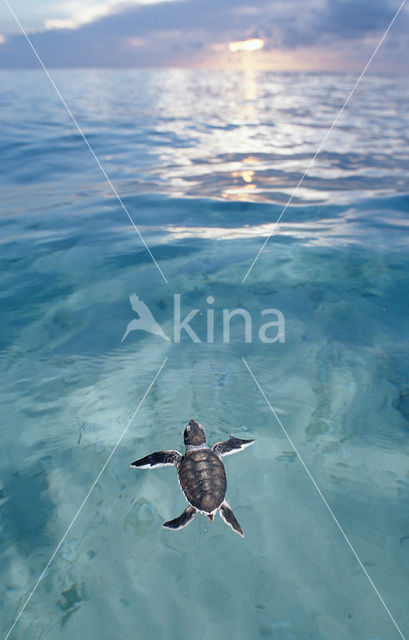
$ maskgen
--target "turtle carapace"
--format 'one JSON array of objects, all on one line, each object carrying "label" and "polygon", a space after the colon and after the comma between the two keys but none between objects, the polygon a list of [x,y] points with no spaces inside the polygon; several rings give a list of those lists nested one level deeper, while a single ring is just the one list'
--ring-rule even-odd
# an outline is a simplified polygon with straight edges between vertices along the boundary
[{"label": "turtle carapace", "polygon": [[222,460],[223,456],[233,454],[254,443],[253,439],[246,440],[230,436],[228,440],[216,443],[211,448],[207,443],[203,426],[191,419],[184,432],[185,456],[175,450],[166,450],[153,453],[132,463],[130,467],[139,468],[150,468],[173,465],[177,467],[180,486],[190,504],[178,518],[164,523],[163,526],[172,529],[181,529],[190,523],[197,512],[204,514],[213,522],[215,514],[218,510],[225,523],[242,536],[243,532],[229,505],[225,499],[227,483],[224,465]]}]

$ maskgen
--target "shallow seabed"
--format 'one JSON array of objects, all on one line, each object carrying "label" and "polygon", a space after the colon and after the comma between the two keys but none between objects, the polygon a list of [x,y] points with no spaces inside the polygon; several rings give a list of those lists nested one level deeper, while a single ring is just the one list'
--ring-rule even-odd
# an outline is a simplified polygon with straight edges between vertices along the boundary
[{"label": "shallow seabed", "polygon": [[[167,362],[13,630],[10,639],[88,638],[101,640],[147,638],[278,638],[282,640],[391,640],[400,636],[242,361],[244,356],[402,631],[409,636],[407,595],[409,587],[409,355],[407,332],[408,302],[409,187],[408,88],[397,78],[365,77],[244,285],[241,281],[354,83],[355,76],[308,74],[98,71],[54,71],[55,80],[169,281],[166,285],[42,72],[1,72],[1,273],[2,309],[1,360],[1,628],[6,634],[162,363]],[[139,472],[129,468],[130,461],[161,448],[182,448],[182,430],[191,417],[205,425],[210,443],[232,435],[257,438],[255,446],[227,459],[228,499],[247,536],[241,540],[218,517],[213,525],[200,515],[180,533],[162,529],[162,521],[178,516],[186,505],[173,468]],[[173,337],[173,294],[181,294],[182,317],[199,308],[191,325],[202,342],[196,344],[183,332],[180,344],[136,330],[120,343],[127,324],[135,317],[128,300],[133,291],[145,302],[168,336]],[[263,309],[278,308],[285,317],[285,343],[265,344],[258,339]],[[230,344],[222,343],[222,309],[246,308],[253,320],[252,343],[245,343],[242,318],[233,319]],[[215,309],[215,343],[206,342],[207,309]]]}]

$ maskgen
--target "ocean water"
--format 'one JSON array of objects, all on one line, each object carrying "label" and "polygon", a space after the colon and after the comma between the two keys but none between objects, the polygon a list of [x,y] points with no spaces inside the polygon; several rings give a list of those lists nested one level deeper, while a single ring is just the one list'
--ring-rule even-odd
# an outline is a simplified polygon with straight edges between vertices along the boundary
[{"label": "ocean water", "polygon": [[[10,634],[11,639],[205,638],[277,638],[284,640],[391,640],[402,637],[355,557],[267,403],[268,399],[404,636],[409,636],[409,351],[408,347],[409,145],[408,83],[399,77],[365,77],[276,229],[274,224],[357,78],[351,75],[183,71],[54,71],[52,76],[169,282],[164,281],[45,75],[39,70],[0,73],[1,227],[1,434],[0,506],[1,630],[5,637],[112,451],[124,435]],[[182,532],[164,530],[161,522],[179,515],[186,505],[174,469],[132,470],[128,463],[159,448],[183,448],[183,428],[191,417],[204,424],[210,444],[232,435],[257,438],[256,445],[225,459],[228,482],[227,498],[246,534],[242,540],[217,517],[213,524],[199,514]],[[146,304],[169,340],[146,331],[132,330],[121,343],[127,326],[136,316],[128,298],[133,292]],[[285,325],[280,341],[262,342],[258,329],[274,316],[261,314],[269,308],[281,312]],[[200,343],[182,329],[180,343],[174,340],[174,306],[179,299],[182,319],[198,309],[190,323]],[[242,315],[232,318],[229,340],[223,338],[223,311],[239,310]],[[267,235],[274,234],[243,284],[243,279]],[[166,362],[145,400],[139,404],[166,357]],[[243,362],[243,356],[264,392],[264,398]],[[277,327],[269,327],[265,335],[278,338]]]}]

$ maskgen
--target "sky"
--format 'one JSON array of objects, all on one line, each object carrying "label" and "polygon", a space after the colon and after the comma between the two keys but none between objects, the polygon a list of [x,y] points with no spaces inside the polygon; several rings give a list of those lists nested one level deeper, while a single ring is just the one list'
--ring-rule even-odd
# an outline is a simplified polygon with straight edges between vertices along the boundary
[{"label": "sky", "polygon": [[[138,67],[245,68],[281,70],[306,70],[361,71],[400,4],[400,0],[164,0],[121,0],[8,0],[47,67]],[[409,2],[399,15],[370,69],[383,73],[409,73]],[[4,0],[0,0],[0,68],[38,68],[38,63]],[[257,41],[257,46],[231,46],[231,42],[240,43],[248,40]]]}]

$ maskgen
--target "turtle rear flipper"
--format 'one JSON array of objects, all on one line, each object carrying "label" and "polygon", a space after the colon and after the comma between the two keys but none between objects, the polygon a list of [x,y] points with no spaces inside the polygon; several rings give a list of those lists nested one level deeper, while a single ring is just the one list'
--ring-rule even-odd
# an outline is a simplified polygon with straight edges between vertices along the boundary
[{"label": "turtle rear flipper", "polygon": [[240,526],[240,525],[235,517],[233,512],[228,503],[225,500],[220,507],[219,510],[220,515],[224,522],[232,528],[236,532],[244,538],[244,534]]},{"label": "turtle rear flipper", "polygon": [[178,517],[170,521],[163,523],[163,527],[173,529],[179,529],[184,527],[188,525],[192,521],[195,514],[196,514],[196,510],[193,506],[188,506],[182,514]]}]

